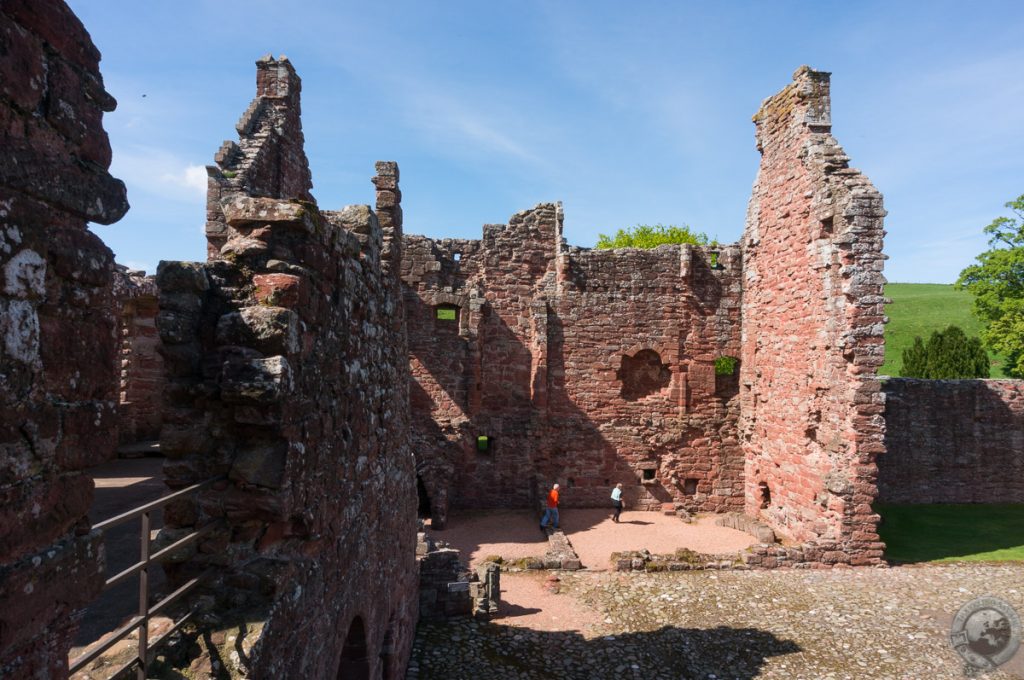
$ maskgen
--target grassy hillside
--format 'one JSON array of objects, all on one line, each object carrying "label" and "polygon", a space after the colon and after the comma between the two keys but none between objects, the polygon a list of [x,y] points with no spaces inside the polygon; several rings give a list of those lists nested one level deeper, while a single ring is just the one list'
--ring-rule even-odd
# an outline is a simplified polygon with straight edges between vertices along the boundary
[{"label": "grassy hillside", "polygon": [[[935,284],[890,283],[885,286],[885,295],[894,301],[885,309],[890,321],[885,330],[886,347],[885,362],[879,372],[883,375],[899,376],[902,363],[902,351],[913,343],[914,337],[918,335],[926,340],[933,331],[942,329],[951,324],[960,326],[968,336],[978,335],[982,326],[971,312],[972,297],[967,291],[956,291],[952,285]],[[993,359],[991,377],[1004,377],[1001,369],[1002,359],[989,353]]]}]

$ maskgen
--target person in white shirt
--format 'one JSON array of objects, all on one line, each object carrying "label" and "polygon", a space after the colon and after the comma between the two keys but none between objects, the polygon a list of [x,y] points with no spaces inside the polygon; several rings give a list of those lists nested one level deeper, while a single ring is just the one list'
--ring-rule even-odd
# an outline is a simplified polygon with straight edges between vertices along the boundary
[{"label": "person in white shirt", "polygon": [[619,523],[620,514],[623,508],[622,493],[622,484],[618,482],[610,494],[614,509],[614,514],[612,518],[615,523]]}]

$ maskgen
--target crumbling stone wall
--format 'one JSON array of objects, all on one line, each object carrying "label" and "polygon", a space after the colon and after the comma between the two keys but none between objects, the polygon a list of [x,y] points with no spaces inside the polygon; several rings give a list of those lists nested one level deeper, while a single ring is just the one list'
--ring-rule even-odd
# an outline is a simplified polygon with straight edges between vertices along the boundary
[{"label": "crumbling stone wall", "polygon": [[62,1],[52,0],[5,0],[0,6],[0,337],[0,676],[7,678],[61,678],[67,675],[67,654],[79,621],[78,609],[97,594],[102,583],[102,554],[86,518],[93,494],[92,481],[83,470],[112,456],[116,443],[116,324],[112,292],[113,257],[109,249],[87,229],[87,221],[110,224],[128,211],[124,184],[109,175],[110,146],[102,127],[102,113],[115,109],[115,100],[105,91],[99,71],[99,53],[82,24]]},{"label": "crumbling stone wall", "polygon": [[655,507],[675,501],[690,510],[720,510],[742,507],[742,456],[736,435],[737,406],[735,377],[715,377],[715,358],[739,355],[740,253],[736,246],[717,249],[667,245],[654,250],[599,251],[565,246],[560,205],[543,204],[513,216],[508,225],[485,225],[482,240],[439,240],[407,235],[403,268],[413,381],[411,405],[418,472],[429,496],[435,529],[443,523],[449,504],[465,507],[525,507],[537,502],[553,481],[562,484],[562,503],[567,506],[607,505],[611,486],[622,481],[631,507]]},{"label": "crumbling stone wall", "polygon": [[886,431],[886,454],[879,458],[879,500],[894,503],[1024,503],[1024,380],[940,380],[890,379],[884,382]]},{"label": "crumbling stone wall", "polygon": [[118,408],[119,443],[126,444],[159,439],[164,383],[163,359],[159,352],[160,339],[156,327],[157,304],[158,293],[154,276],[145,276],[144,272],[134,271],[118,266],[114,281],[115,312],[119,317],[120,346],[117,367],[120,377]]},{"label": "crumbling stone wall", "polygon": [[336,212],[319,210],[309,194],[311,183],[301,143],[300,81],[288,60],[265,57],[257,63],[257,98],[239,125],[240,143],[225,143],[209,170],[208,235],[211,255],[205,264],[161,262],[156,279],[160,290],[158,323],[168,375],[161,442],[169,484],[176,487],[225,474],[227,479],[192,503],[167,508],[165,540],[214,518],[226,526],[172,570],[178,580],[214,564],[219,569],[214,591],[222,604],[262,607],[267,620],[251,659],[252,678],[336,677],[340,667],[363,664],[372,677],[399,678],[408,657],[416,618],[415,501],[414,465],[408,442],[408,364],[402,301],[397,274],[402,257],[397,165],[378,163],[379,205],[390,200],[387,233],[369,206],[351,206]]},{"label": "crumbling stone wall", "polygon": [[829,561],[868,564],[882,557],[876,531],[877,517],[870,508],[876,494],[876,457],[884,451],[883,397],[875,373],[883,358],[882,197],[862,174],[848,165],[848,158],[831,134],[829,74],[802,67],[794,75],[794,82],[764,103],[754,118],[761,163],[750,204],[743,240],[743,300],[740,387],[740,428],[745,454],[746,510],[783,535],[799,541],[819,541],[833,543]]}]

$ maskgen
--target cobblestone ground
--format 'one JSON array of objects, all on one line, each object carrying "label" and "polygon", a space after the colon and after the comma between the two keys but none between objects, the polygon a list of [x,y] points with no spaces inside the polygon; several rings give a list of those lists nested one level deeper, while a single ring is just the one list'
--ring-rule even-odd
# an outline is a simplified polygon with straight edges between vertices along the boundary
[{"label": "cobblestone ground", "polygon": [[[962,565],[820,571],[706,572],[645,574],[589,573],[563,574],[558,606],[578,613],[569,621],[593,620],[581,630],[544,630],[515,622],[535,620],[529,601],[510,604],[507,615],[486,624],[465,619],[445,624],[420,624],[407,678],[420,680],[639,678],[646,680],[692,678],[862,679],[866,678],[924,680],[966,677],[965,667],[949,643],[949,630],[955,612],[966,602],[981,595],[998,595],[1024,615],[1024,565]],[[1007,665],[983,677],[998,680],[1024,678],[1024,648]],[[538,579],[542,575],[502,574],[504,590],[524,592],[513,579]]]}]

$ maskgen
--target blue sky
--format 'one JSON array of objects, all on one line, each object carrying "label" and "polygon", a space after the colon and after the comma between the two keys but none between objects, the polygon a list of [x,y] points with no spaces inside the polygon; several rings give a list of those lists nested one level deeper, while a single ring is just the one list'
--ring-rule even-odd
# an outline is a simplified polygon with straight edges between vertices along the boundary
[{"label": "blue sky", "polygon": [[738,240],[758,162],[750,119],[763,99],[785,86],[801,63],[832,72],[833,132],[853,160],[885,195],[889,281],[950,282],[986,246],[982,229],[1024,190],[1024,8],[1021,2],[719,2],[715,3],[579,2],[313,2],[180,0],[173,2],[69,0],[103,54],[102,73],[119,109],[104,118],[114,149],[113,173],[127,182],[132,210],[117,225],[95,228],[123,263],[152,270],[160,259],[204,260],[204,170],[223,140],[237,138],[233,126],[255,93],[255,60],[264,53],[287,54],[303,79],[303,124],[317,201],[325,209],[373,201],[373,161],[394,159],[400,164],[406,231],[437,237],[479,238],[483,223],[504,223],[512,213],[544,201],[563,200],[569,243],[591,247],[600,233],[639,223],[684,223],[727,242]]}]

